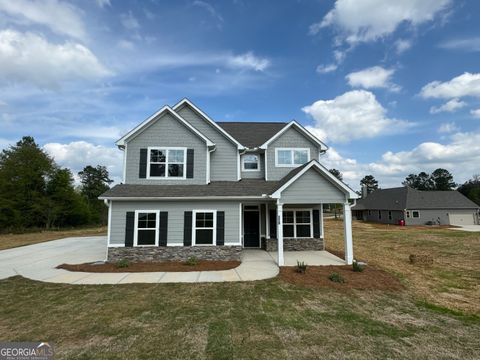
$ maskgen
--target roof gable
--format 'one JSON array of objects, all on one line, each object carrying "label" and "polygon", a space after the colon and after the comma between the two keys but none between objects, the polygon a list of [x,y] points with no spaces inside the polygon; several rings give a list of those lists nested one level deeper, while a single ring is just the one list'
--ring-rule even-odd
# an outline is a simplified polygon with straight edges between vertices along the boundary
[{"label": "roof gable", "polygon": [[215,144],[174,111],[168,106],[165,106],[159,110],[126,134],[116,141],[116,145],[120,147],[124,147],[127,142],[145,130],[154,122],[162,116],[167,113],[171,115],[174,119],[178,121],[199,137],[206,142],[207,146],[211,146],[215,145]]},{"label": "roof gable", "polygon": [[279,131],[261,145],[260,148],[267,149],[269,144],[270,144],[278,138],[289,129],[293,127],[299,131],[302,134],[320,147],[322,151],[328,150],[328,146],[321,141],[315,136],[312,134],[300,124],[294,120],[293,120],[287,124]]}]

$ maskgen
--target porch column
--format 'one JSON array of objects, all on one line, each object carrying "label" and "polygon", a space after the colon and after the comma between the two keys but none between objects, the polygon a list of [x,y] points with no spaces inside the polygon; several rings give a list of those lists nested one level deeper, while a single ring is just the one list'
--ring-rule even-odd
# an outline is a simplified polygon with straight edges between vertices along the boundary
[{"label": "porch column", "polygon": [[283,238],[283,205],[278,199],[277,202],[277,226],[278,256],[277,263],[280,267],[284,265],[284,259]]},{"label": "porch column", "polygon": [[269,212],[269,205],[267,202],[265,205],[265,213],[266,227],[265,231],[266,235],[266,239],[270,239],[270,229]]},{"label": "porch column", "polygon": [[345,256],[345,260],[347,263],[349,265],[353,263],[353,250],[352,227],[352,217],[350,204],[347,202],[343,205],[344,219],[344,240]]},{"label": "porch column", "polygon": [[320,206],[320,224],[321,234],[320,238],[323,239],[324,239],[324,224],[323,207],[323,203],[321,203]]}]

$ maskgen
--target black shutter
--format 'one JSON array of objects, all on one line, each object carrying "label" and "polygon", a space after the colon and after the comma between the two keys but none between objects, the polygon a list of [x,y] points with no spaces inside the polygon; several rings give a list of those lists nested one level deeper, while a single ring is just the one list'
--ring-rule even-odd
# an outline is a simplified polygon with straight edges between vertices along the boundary
[{"label": "black shutter", "polygon": [[219,246],[223,246],[224,244],[225,237],[224,224],[225,215],[224,211],[217,211],[216,236],[216,245]]},{"label": "black shutter", "polygon": [[147,170],[147,161],[148,149],[140,149],[140,153],[139,170],[139,178],[146,178]]},{"label": "black shutter", "polygon": [[135,219],[135,213],[133,212],[126,212],[126,217],[125,238],[125,247],[133,247],[134,237],[134,231],[135,223],[134,225]]},{"label": "black shutter", "polygon": [[167,246],[168,225],[168,212],[160,212],[159,221],[160,219],[159,234],[159,246]]},{"label": "black shutter", "polygon": [[318,239],[319,237],[320,239],[320,231],[321,233],[320,226],[320,211],[318,210],[313,210],[313,237]]},{"label": "black shutter", "polygon": [[269,212],[269,218],[270,234],[270,238],[276,238],[277,222],[277,214],[276,210],[272,209]]},{"label": "black shutter", "polygon": [[192,244],[192,211],[185,211],[184,214],[184,246],[191,246]]},{"label": "black shutter", "polygon": [[193,178],[194,176],[194,149],[187,149],[187,158],[186,173],[186,177],[189,178]]}]

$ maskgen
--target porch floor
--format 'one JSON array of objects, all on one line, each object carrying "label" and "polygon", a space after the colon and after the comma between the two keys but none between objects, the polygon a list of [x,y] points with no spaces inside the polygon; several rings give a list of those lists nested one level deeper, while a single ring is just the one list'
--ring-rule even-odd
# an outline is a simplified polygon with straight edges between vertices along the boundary
[{"label": "porch floor", "polygon": [[[307,265],[314,266],[337,265],[346,265],[346,262],[342,259],[326,251],[284,251],[284,258],[285,266],[296,266],[298,261],[303,262]],[[270,256],[275,260],[277,259],[277,252],[269,252]]]}]

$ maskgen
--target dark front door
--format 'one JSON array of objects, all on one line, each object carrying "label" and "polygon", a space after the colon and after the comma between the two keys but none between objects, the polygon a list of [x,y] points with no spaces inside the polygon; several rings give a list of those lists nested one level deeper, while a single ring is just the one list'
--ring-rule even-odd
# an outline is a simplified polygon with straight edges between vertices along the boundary
[{"label": "dark front door", "polygon": [[244,211],[244,247],[252,247],[256,248],[260,247],[259,219],[259,211]]}]

